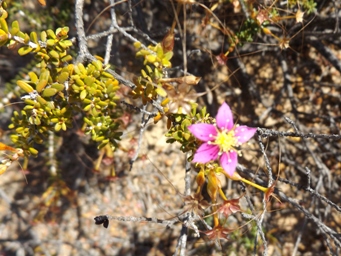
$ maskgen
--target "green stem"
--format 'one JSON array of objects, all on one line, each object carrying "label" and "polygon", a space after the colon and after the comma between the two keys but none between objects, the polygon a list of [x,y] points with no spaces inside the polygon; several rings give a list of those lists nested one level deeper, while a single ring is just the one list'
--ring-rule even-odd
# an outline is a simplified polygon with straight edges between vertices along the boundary
[{"label": "green stem", "polygon": [[268,191],[268,188],[261,186],[246,179],[242,178],[239,180],[254,187],[260,190],[265,193]]}]

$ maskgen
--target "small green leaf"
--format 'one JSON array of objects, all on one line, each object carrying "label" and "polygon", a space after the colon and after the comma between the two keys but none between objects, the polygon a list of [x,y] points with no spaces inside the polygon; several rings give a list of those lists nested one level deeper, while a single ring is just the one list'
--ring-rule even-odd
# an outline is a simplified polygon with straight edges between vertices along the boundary
[{"label": "small green leaf", "polygon": [[42,52],[38,52],[36,56],[37,56],[38,59],[45,59],[43,60],[48,61],[50,58],[47,54]]},{"label": "small green leaf", "polygon": [[40,119],[36,116],[33,116],[29,117],[29,120],[30,124],[39,126],[41,123]]},{"label": "small green leaf", "polygon": [[111,73],[106,72],[102,72],[101,75],[102,76],[106,78],[113,78],[113,75],[109,74]]},{"label": "small green leaf", "polygon": [[94,139],[97,143],[98,142],[102,141],[106,138],[104,136],[99,136]]},{"label": "small green leaf", "polygon": [[54,30],[49,29],[45,32],[47,32],[48,38],[56,39],[56,36],[54,32],[52,31]]},{"label": "small green leaf", "polygon": [[183,136],[184,139],[188,141],[191,137],[191,134],[189,133],[184,133]]},{"label": "small green leaf", "polygon": [[64,40],[62,41],[61,41],[58,43],[62,48],[66,50],[67,49],[73,45],[71,41],[69,40]]},{"label": "small green leaf", "polygon": [[8,35],[4,30],[0,29],[0,46],[1,46],[5,45],[8,41]]},{"label": "small green leaf", "polygon": [[17,20],[16,20],[12,22],[11,30],[10,31],[13,36],[17,35],[20,31],[19,24]]},{"label": "small green leaf", "polygon": [[57,123],[56,124],[54,128],[56,132],[59,132],[60,131],[62,127],[60,123],[59,122]]},{"label": "small green leaf", "polygon": [[51,88],[54,88],[59,92],[63,90],[64,90],[65,86],[63,84],[55,83],[51,85]]},{"label": "small green leaf", "polygon": [[148,74],[152,74],[153,72],[152,68],[148,65],[146,65],[146,67]]},{"label": "small green leaf", "polygon": [[49,57],[50,56],[55,59],[59,59],[59,55],[58,52],[57,52],[53,50],[52,49],[49,53]]},{"label": "small green leaf", "polygon": [[57,51],[62,52],[65,50],[58,44],[57,38],[55,41],[55,45],[54,46]]},{"label": "small green leaf", "polygon": [[25,33],[24,36],[24,43],[27,44],[30,42],[30,38],[28,34]]},{"label": "small green leaf", "polygon": [[39,79],[39,81],[36,88],[37,91],[40,92],[45,88],[48,82],[48,81],[50,74],[49,70],[48,69],[44,69],[41,73]]},{"label": "small green leaf", "polygon": [[87,86],[92,86],[94,84],[95,80],[96,79],[90,76],[86,76],[88,77],[85,77],[84,82]]},{"label": "small green leaf", "polygon": [[136,53],[136,57],[138,57],[148,55],[151,53],[147,50],[141,49],[143,50],[141,50]]},{"label": "small green leaf", "polygon": [[40,38],[41,36],[41,40],[42,42],[46,42],[47,38],[47,33],[44,31],[42,31],[41,34]]},{"label": "small green leaf", "polygon": [[[86,75],[87,73],[87,72],[83,64],[82,63],[78,63],[78,64],[79,65],[75,66],[75,69],[76,73],[79,73]],[[76,67],[78,68],[78,72],[76,71]]]},{"label": "small green leaf", "polygon": [[55,108],[54,102],[52,101],[47,102],[47,106],[46,104],[45,110],[50,109],[50,110],[54,110]]},{"label": "small green leaf", "polygon": [[30,40],[36,44],[38,44],[38,37],[36,32],[31,32],[30,35]]},{"label": "small green leaf", "polygon": [[59,119],[58,118],[52,118],[49,120],[53,123],[55,123],[59,122]]},{"label": "small green leaf", "polygon": [[46,41],[47,45],[47,46],[52,47],[55,45],[56,41],[55,39],[49,39]]},{"label": "small green leaf", "polygon": [[134,44],[133,44],[136,49],[137,49],[141,48],[141,44],[142,46],[141,42],[137,41],[138,42],[134,42]]},{"label": "small green leaf", "polygon": [[146,56],[146,60],[151,63],[154,63],[155,62],[157,57],[154,55],[150,55],[152,54]]},{"label": "small green leaf", "polygon": [[29,147],[28,150],[32,155],[37,155],[38,153],[38,152],[35,148],[31,147]]},{"label": "small green leaf", "polygon": [[28,74],[30,78],[33,83],[37,83],[38,79],[37,75],[35,73],[31,71],[31,72],[28,73]]},{"label": "small green leaf", "polygon": [[161,87],[157,87],[159,88],[155,88],[157,89],[155,90],[157,94],[161,96],[162,97],[166,97],[167,96],[167,92]]},{"label": "small green leaf", "polygon": [[14,135],[10,135],[10,138],[13,143],[17,143],[19,140],[19,136],[17,135],[12,134]]},{"label": "small green leaf", "polygon": [[2,7],[4,8],[1,8],[1,18],[2,18],[6,19],[8,16],[8,14],[6,10],[4,9],[7,9],[7,3],[6,2],[2,2]]},{"label": "small green leaf", "polygon": [[148,77],[148,76],[145,71],[145,70],[142,69],[141,72],[142,77],[144,78]]},{"label": "small green leaf", "polygon": [[184,130],[186,130],[188,126],[192,124],[188,119],[184,119],[186,120],[183,120],[181,124],[181,128]]},{"label": "small green leaf", "polygon": [[3,31],[7,34],[8,34],[9,30],[8,31],[8,26],[6,20],[4,18],[0,18],[0,26]]},{"label": "small green leaf", "polygon": [[57,92],[58,94],[58,90],[54,88],[47,88],[43,91],[42,96],[45,97],[51,97],[55,95]]},{"label": "small green leaf", "polygon": [[69,73],[67,72],[60,72],[62,73],[58,76],[57,81],[60,83],[64,83],[67,79],[68,81],[69,75]]},{"label": "small green leaf", "polygon": [[172,65],[170,61],[168,59],[164,58],[163,60],[162,58],[162,63],[163,67],[170,68]]},{"label": "small green leaf", "polygon": [[99,72],[100,71],[103,69],[103,63],[101,61],[97,60],[98,61],[93,61],[92,63],[96,68]]},{"label": "small green leaf", "polygon": [[34,49],[29,46],[24,46],[22,47],[18,50],[19,55],[23,56],[24,55],[28,54],[29,53]]},{"label": "small green leaf", "polygon": [[80,78],[77,78],[75,81],[78,86],[80,87],[84,87],[85,84],[84,83]]},{"label": "small green leaf", "polygon": [[29,99],[25,99],[24,101],[26,105],[25,107],[28,107],[29,105],[34,106],[38,103],[37,102],[33,100]]},{"label": "small green leaf", "polygon": [[93,126],[93,122],[87,118],[85,116],[84,119],[83,119],[85,123],[89,125],[89,126]]},{"label": "small green leaf", "polygon": [[108,106],[108,103],[104,101],[99,101],[97,104],[101,107],[103,108]]},{"label": "small green leaf", "polygon": [[104,147],[109,143],[109,139],[106,139],[105,141],[104,139],[98,147],[98,149],[100,149]]},{"label": "small green leaf", "polygon": [[170,51],[166,53],[163,58],[164,59],[170,60],[173,56],[173,52],[171,51]]},{"label": "small green leaf", "polygon": [[66,124],[63,122],[61,125],[62,130],[65,131],[67,130]]},{"label": "small green leaf", "polygon": [[26,92],[29,93],[33,92],[34,90],[30,85],[22,80],[18,80],[17,83],[18,86]]},{"label": "small green leaf", "polygon": [[163,58],[164,54],[163,49],[160,44],[157,44],[156,49],[157,57],[161,58],[159,59]]},{"label": "small green leaf", "polygon": [[40,96],[39,97],[38,95],[37,100],[41,105],[45,107],[49,107],[49,106],[46,100],[44,99]]},{"label": "small green leaf", "polygon": [[92,105],[93,104],[89,104],[87,105],[82,109],[86,112],[89,111],[91,109]]},{"label": "small green leaf", "polygon": [[96,78],[100,77],[101,73],[102,72],[96,70],[93,72],[93,76]]},{"label": "small green leaf", "polygon": [[80,98],[82,101],[85,97],[86,99],[87,93],[87,91],[86,90],[82,90],[80,94]]},{"label": "small green leaf", "polygon": [[[35,104],[31,105],[26,105],[24,108],[25,111],[30,110],[32,110],[36,107],[34,107]],[[25,101],[25,103],[26,103],[26,102]]]},{"label": "small green leaf", "polygon": [[64,56],[62,59],[61,57],[61,61],[66,62],[71,62],[73,58],[72,57],[71,55],[68,55]]}]

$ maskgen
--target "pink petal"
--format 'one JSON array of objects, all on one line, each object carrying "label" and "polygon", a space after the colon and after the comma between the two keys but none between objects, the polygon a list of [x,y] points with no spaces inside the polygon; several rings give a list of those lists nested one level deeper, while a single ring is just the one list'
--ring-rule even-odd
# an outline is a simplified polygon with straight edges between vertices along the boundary
[{"label": "pink petal", "polygon": [[216,117],[216,121],[217,125],[220,129],[224,128],[228,130],[230,130],[232,129],[234,125],[232,112],[229,106],[224,102],[219,109]]},{"label": "pink petal", "polygon": [[223,168],[228,175],[233,176],[234,173],[238,162],[238,156],[236,152],[235,151],[231,151],[233,152],[223,153],[220,159],[220,163]]},{"label": "pink petal", "polygon": [[248,126],[243,125],[241,126],[236,127],[235,132],[235,136],[240,144],[244,143],[251,139],[253,137],[257,130],[257,128],[248,127]]},{"label": "pink petal", "polygon": [[207,143],[203,143],[197,150],[194,156],[193,162],[200,163],[206,163],[210,161],[215,160],[218,156],[219,151],[219,147],[215,145],[210,145]]},{"label": "pink petal", "polygon": [[202,141],[210,141],[215,139],[213,138],[217,135],[217,131],[215,126],[211,124],[210,124],[198,123],[200,124],[195,124],[188,126],[189,131],[198,139]]}]

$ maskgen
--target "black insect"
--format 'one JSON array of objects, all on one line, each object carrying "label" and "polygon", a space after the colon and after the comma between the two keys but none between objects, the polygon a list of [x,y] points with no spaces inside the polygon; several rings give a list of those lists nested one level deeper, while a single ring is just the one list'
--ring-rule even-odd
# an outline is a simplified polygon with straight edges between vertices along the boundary
[{"label": "black insect", "polygon": [[104,224],[102,225],[106,228],[108,228],[109,223],[109,219],[108,218],[106,215],[100,215],[102,216],[97,216],[94,218],[96,226],[97,225],[99,225]]}]

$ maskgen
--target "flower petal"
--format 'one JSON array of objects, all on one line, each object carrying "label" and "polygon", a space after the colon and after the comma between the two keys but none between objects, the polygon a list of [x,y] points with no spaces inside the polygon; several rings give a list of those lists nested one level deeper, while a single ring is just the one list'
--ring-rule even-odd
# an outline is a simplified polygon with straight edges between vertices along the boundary
[{"label": "flower petal", "polygon": [[257,130],[257,128],[248,127],[248,126],[243,125],[241,126],[236,127],[235,132],[235,136],[240,144],[244,143],[251,139],[253,137]]},{"label": "flower petal", "polygon": [[229,176],[233,176],[234,173],[238,162],[238,156],[236,152],[235,151],[231,151],[233,152],[223,153],[220,159],[220,163],[223,168],[225,171]]},{"label": "flower petal", "polygon": [[215,126],[211,124],[198,123],[200,124],[195,124],[188,126],[189,131],[198,139],[202,141],[210,141],[215,139],[211,136],[215,136],[217,135],[217,131]]},{"label": "flower petal", "polygon": [[207,143],[203,143],[197,150],[194,156],[193,162],[200,163],[206,163],[210,161],[215,160],[218,156],[219,151],[219,147],[215,145],[210,145]]},{"label": "flower petal", "polygon": [[232,129],[234,125],[232,112],[229,106],[224,102],[219,109],[217,114],[216,117],[216,121],[217,125],[220,129],[224,128],[228,130],[230,130]]}]

